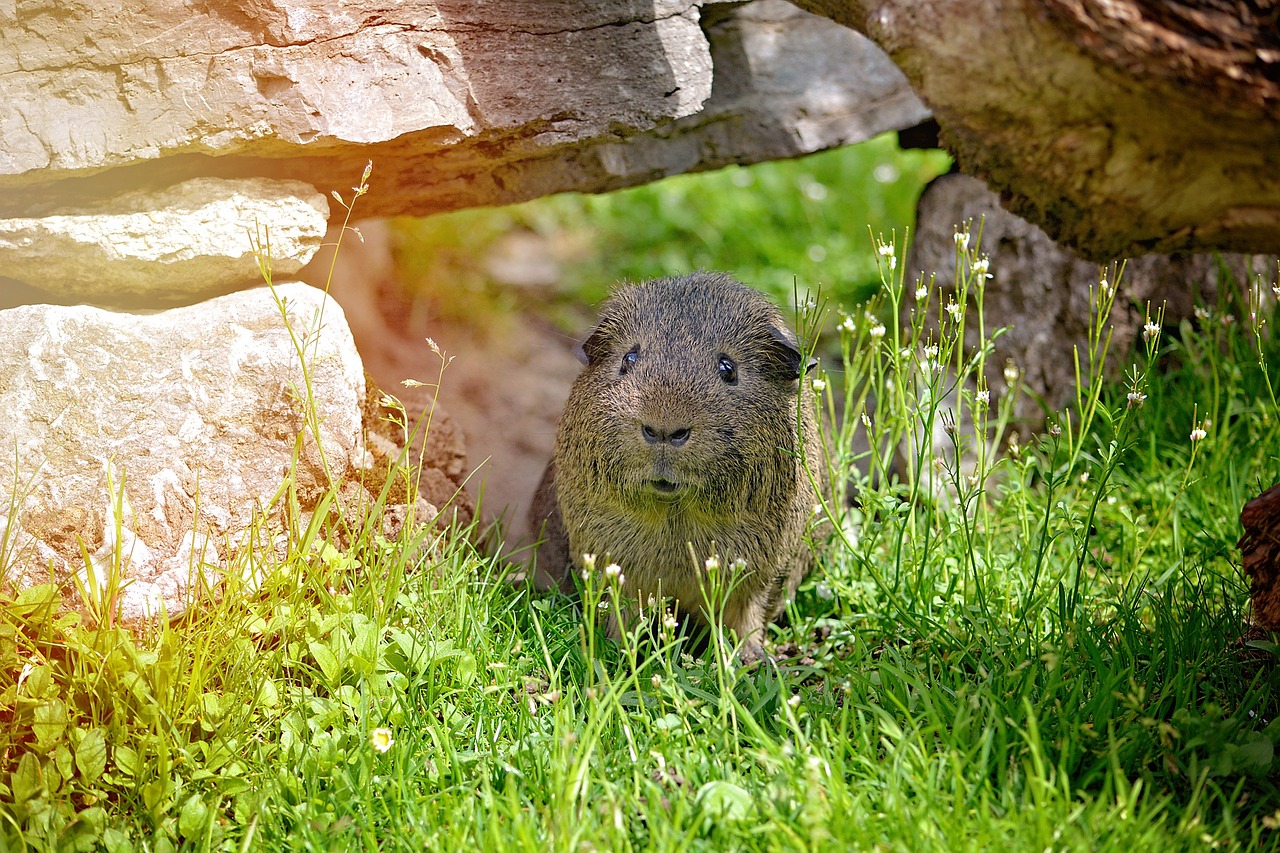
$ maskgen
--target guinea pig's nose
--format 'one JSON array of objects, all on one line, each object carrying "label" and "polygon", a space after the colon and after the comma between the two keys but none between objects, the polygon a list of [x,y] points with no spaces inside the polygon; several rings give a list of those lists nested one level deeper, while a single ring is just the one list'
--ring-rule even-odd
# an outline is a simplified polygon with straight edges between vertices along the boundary
[{"label": "guinea pig's nose", "polygon": [[673,429],[656,428],[644,423],[641,428],[645,441],[650,444],[667,443],[674,447],[679,447],[686,443],[690,436],[691,430],[687,427],[681,427]]}]

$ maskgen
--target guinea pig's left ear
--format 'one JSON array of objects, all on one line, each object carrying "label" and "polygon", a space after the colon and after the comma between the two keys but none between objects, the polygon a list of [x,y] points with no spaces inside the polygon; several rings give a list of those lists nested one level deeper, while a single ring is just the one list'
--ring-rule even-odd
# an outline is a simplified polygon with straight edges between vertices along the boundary
[{"label": "guinea pig's left ear", "polygon": [[[777,358],[776,368],[778,377],[791,382],[799,378],[803,356],[796,338],[789,330],[771,326],[769,330],[770,336],[775,345],[774,354]],[[806,366],[806,371],[810,371],[817,367],[819,361],[815,358],[810,358]]]},{"label": "guinea pig's left ear", "polygon": [[575,357],[585,366],[598,362],[609,350],[609,342],[612,325],[607,317],[602,319],[596,327],[585,340],[574,348]]}]

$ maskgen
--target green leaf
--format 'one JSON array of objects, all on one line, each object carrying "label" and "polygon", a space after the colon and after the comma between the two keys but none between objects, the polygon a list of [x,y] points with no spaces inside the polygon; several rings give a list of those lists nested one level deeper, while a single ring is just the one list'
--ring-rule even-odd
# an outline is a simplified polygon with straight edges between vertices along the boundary
[{"label": "green leaf", "polygon": [[100,728],[94,728],[87,732],[76,749],[75,756],[75,762],[82,778],[87,782],[95,782],[102,774],[105,768],[107,753],[104,731]]},{"label": "green leaf", "polygon": [[119,829],[112,827],[108,827],[102,832],[101,843],[107,853],[133,853],[134,848],[127,834]]},{"label": "green leaf", "polygon": [[737,785],[723,780],[716,780],[705,784],[699,790],[696,797],[697,804],[711,820],[725,822],[739,822],[749,818],[754,809],[754,803],[749,792]]},{"label": "green leaf", "polygon": [[28,752],[23,754],[18,763],[18,767],[11,775],[11,786],[16,803],[22,803],[35,798],[41,793],[43,786],[42,774],[39,761],[34,753]]},{"label": "green leaf", "polygon": [[1265,772],[1270,768],[1275,756],[1274,744],[1264,736],[1259,736],[1237,747],[1236,754],[1238,762],[1244,769],[1259,772]]},{"label": "green leaf", "polygon": [[477,664],[474,656],[469,653],[463,652],[459,657],[456,666],[456,676],[462,687],[468,686],[474,682],[476,676]]},{"label": "green leaf", "polygon": [[45,702],[37,706],[34,711],[34,720],[31,727],[37,743],[43,749],[49,749],[62,737],[68,723],[65,705],[60,700],[54,699]]},{"label": "green leaf", "polygon": [[279,706],[279,692],[271,678],[265,678],[261,684],[258,695],[258,701],[261,706],[268,708],[275,708]]},{"label": "green leaf", "polygon": [[139,757],[137,752],[132,748],[125,746],[117,746],[113,748],[112,756],[118,770],[123,774],[131,777],[136,776],[139,768]]},{"label": "green leaf", "polygon": [[202,833],[208,818],[209,810],[197,793],[193,794],[183,804],[180,811],[178,828],[181,835],[188,839],[194,839]]},{"label": "green leaf", "polygon": [[329,648],[323,644],[314,641],[308,643],[310,653],[318,665],[325,680],[330,683],[336,683],[339,679],[342,671],[342,667],[337,658]]},{"label": "green leaf", "polygon": [[53,752],[53,758],[54,766],[63,779],[70,779],[74,772],[74,763],[72,753],[66,744],[60,744]]}]

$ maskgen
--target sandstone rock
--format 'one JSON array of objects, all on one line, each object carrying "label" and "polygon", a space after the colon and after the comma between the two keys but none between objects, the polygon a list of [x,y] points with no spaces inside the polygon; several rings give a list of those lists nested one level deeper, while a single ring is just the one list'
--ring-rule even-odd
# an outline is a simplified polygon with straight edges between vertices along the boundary
[{"label": "sandstone rock", "polygon": [[165,185],[198,176],[294,178],[345,191],[373,159],[371,193],[360,201],[359,215],[422,214],[468,206],[512,202],[563,190],[604,191],[686,171],[807,153],[914,124],[926,113],[890,60],[859,34],[775,0],[742,5],[684,0],[505,0],[413,0],[395,5],[327,0],[302,7],[276,3],[181,6],[149,0],[127,0],[107,16],[91,5],[0,5],[0,217],[46,215],[144,183]]},{"label": "sandstone rock", "polygon": [[269,252],[274,274],[282,279],[296,273],[316,252],[325,233],[329,211],[327,202],[312,186],[297,181],[197,179],[158,191],[135,191],[91,207],[43,217],[0,220],[0,267],[6,274],[62,298],[81,298],[99,304],[128,304],[145,301],[149,305],[191,301],[264,282],[255,253],[255,242]]},{"label": "sandstone rock", "polygon": [[[23,306],[0,313],[0,463],[0,583],[11,589],[52,581],[62,589],[65,603],[80,604],[76,579],[97,599],[88,609],[134,623],[164,611],[175,617],[217,582],[229,558],[251,541],[246,532],[281,509],[274,504],[291,471],[301,509],[308,510],[331,484],[352,476],[367,461],[361,440],[360,404],[364,391],[362,366],[339,306],[313,287],[290,283],[227,295],[195,306],[142,315],[84,307]],[[290,322],[307,352],[307,374],[282,319],[277,298],[285,302]],[[313,404],[316,415],[309,423],[303,412]]]},{"label": "sandstone rock", "polygon": [[387,469],[392,465],[400,467],[388,491],[388,504],[407,507],[410,494],[432,506],[432,518],[423,519],[444,529],[455,520],[464,527],[475,517],[475,502],[463,488],[470,470],[462,434],[436,397],[435,388],[426,385],[396,388],[390,395],[378,387],[371,376],[366,375],[366,394],[362,414],[365,427],[366,444],[376,463],[365,483],[371,492],[381,492]]},{"label": "sandstone rock", "polygon": [[[906,268],[910,282],[920,272],[937,275],[939,283],[952,283],[954,276],[956,227],[971,219],[975,236],[981,223],[981,251],[989,255],[992,278],[985,285],[984,307],[987,330],[1008,326],[1010,330],[995,341],[995,356],[988,359],[988,385],[994,391],[1003,390],[1006,359],[1012,359],[1021,372],[1021,380],[1032,393],[1021,400],[1018,413],[1036,427],[1043,426],[1043,410],[1035,396],[1054,410],[1068,402],[1076,384],[1072,355],[1075,346],[1085,358],[1090,321],[1090,287],[1097,287],[1102,268],[1055,244],[1044,231],[1002,208],[997,196],[976,178],[954,173],[934,180],[919,200],[917,224]],[[1164,304],[1166,325],[1193,316],[1195,306],[1214,307],[1221,287],[1243,287],[1250,279],[1247,271],[1266,272],[1276,267],[1265,258],[1239,255],[1177,254],[1169,256],[1150,255],[1128,260],[1111,316],[1114,331],[1109,363],[1112,370],[1129,363],[1146,319],[1146,304],[1154,311]],[[976,346],[976,324],[970,307],[967,345]]]}]

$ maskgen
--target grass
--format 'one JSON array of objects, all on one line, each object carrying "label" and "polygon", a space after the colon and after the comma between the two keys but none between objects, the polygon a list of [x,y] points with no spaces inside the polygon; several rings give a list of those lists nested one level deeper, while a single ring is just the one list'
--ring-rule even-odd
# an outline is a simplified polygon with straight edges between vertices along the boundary
[{"label": "grass", "polygon": [[[822,563],[771,640],[779,665],[740,670],[721,646],[695,660],[669,635],[614,644],[597,636],[573,601],[511,588],[466,539],[419,527],[385,540],[376,503],[352,518],[325,501],[311,520],[294,515],[287,554],[261,557],[255,594],[229,573],[227,595],[181,621],[137,635],[58,612],[48,587],[0,602],[0,849],[98,850],[746,849],[1022,850],[1275,849],[1280,842],[1280,677],[1274,636],[1243,639],[1248,595],[1234,547],[1240,505],[1280,476],[1277,410],[1267,366],[1277,363],[1275,306],[1214,305],[1214,318],[1152,336],[1123,380],[1109,380],[1100,368],[1109,306],[1125,287],[1097,288],[1095,348],[1080,357],[1081,397],[1049,430],[1011,445],[1013,388],[955,387],[956,377],[979,376],[983,354],[959,351],[963,331],[946,311],[941,328],[884,326],[898,304],[945,298],[900,277],[902,246],[884,241],[866,251],[879,285],[871,302],[838,314],[824,388],[841,452],[830,461],[853,504],[823,538]],[[969,306],[982,299],[977,235],[963,249],[957,289]],[[914,438],[961,409],[969,413],[941,449]],[[587,591],[587,611],[614,594],[604,580]],[[1247,308],[1271,323],[1255,336]]]}]

